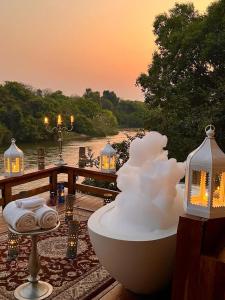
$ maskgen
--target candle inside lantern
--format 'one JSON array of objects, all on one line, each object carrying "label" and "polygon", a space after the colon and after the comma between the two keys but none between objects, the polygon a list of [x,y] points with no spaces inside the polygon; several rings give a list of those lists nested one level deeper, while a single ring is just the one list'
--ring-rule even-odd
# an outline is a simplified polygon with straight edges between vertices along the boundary
[{"label": "candle inside lantern", "polygon": [[16,165],[16,163],[12,162],[12,171],[15,172],[17,168]]},{"label": "candle inside lantern", "polygon": [[8,235],[8,258],[9,260],[14,259],[17,257],[19,251],[18,250],[19,240],[19,236],[11,232],[9,232]]},{"label": "candle inside lantern", "polygon": [[71,126],[74,122],[74,116],[72,114],[70,117],[70,120]]},{"label": "candle inside lantern", "polygon": [[60,114],[59,114],[57,118],[57,125],[62,125],[62,118]]},{"label": "candle inside lantern", "polygon": [[49,123],[48,117],[44,117],[44,124],[46,125],[50,124]]}]

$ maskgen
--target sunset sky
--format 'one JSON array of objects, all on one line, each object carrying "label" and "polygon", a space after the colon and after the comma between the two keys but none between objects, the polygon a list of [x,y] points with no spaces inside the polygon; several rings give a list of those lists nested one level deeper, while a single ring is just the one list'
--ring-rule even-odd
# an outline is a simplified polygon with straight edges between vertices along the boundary
[{"label": "sunset sky", "polygon": [[[101,91],[105,89],[114,90],[120,98],[142,100],[143,96],[135,84],[136,79],[141,72],[145,72],[150,61],[154,46],[154,37],[152,33],[152,26],[155,16],[166,11],[173,6],[175,2],[186,2],[188,1],[154,0],[0,0],[0,82],[15,80],[31,85],[36,88],[57,90],[61,90],[68,95],[75,94],[82,95],[87,87]],[[212,1],[205,0],[194,0],[195,7],[203,12]]]}]

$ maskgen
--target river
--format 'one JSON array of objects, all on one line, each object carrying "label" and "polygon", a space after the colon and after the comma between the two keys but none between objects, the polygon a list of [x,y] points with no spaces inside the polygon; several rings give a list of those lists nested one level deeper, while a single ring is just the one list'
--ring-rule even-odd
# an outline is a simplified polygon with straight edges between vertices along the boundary
[{"label": "river", "polygon": [[[126,137],[126,133],[132,136],[136,132],[132,131],[123,130],[125,131],[120,131],[117,135],[100,138],[88,138],[82,137],[74,139],[74,138],[69,139],[69,134],[71,133],[66,133],[67,137],[66,141],[63,141],[63,158],[66,163],[71,166],[78,166],[79,152],[79,147],[83,146],[86,147],[91,147],[93,153],[95,158],[100,154],[101,149],[103,149],[109,139],[110,143],[123,141]],[[24,153],[24,157],[25,173],[32,171],[37,170],[37,148],[44,147],[46,152],[45,163],[45,167],[52,166],[57,161],[58,155],[58,145],[57,141],[46,141],[45,143],[31,144],[16,144]],[[4,175],[3,160],[4,151],[9,147],[0,149],[0,161],[1,177]]]}]

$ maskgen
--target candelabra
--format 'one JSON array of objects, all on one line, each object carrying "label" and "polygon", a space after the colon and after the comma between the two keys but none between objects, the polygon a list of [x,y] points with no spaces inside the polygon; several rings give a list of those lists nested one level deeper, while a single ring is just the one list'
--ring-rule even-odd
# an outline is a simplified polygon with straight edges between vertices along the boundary
[{"label": "candelabra", "polygon": [[46,116],[44,119],[44,123],[47,131],[51,133],[56,132],[58,136],[59,150],[59,158],[57,163],[55,164],[59,166],[63,165],[67,165],[66,164],[63,159],[62,154],[62,149],[63,135],[63,131],[68,132],[72,131],[73,130],[74,120],[74,116],[70,116],[70,128],[68,128],[65,126],[63,126],[63,123],[61,115],[59,114],[57,118],[57,125],[52,128],[49,128],[49,120]]}]

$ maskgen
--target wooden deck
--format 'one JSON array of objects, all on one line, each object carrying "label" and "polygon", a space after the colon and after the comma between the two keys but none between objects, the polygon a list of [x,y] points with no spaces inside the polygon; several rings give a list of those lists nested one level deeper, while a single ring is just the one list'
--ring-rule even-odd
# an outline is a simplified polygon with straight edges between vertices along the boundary
[{"label": "wooden deck", "polygon": [[[167,297],[165,298],[162,294],[162,297],[158,295],[157,296],[147,296],[137,295],[125,289],[121,284],[116,281],[110,286],[100,294],[96,296],[93,300],[149,300],[168,300],[171,298]],[[76,196],[76,208],[78,208],[75,213],[80,215],[82,221],[82,215],[86,214],[87,215],[91,215],[92,213],[103,205],[103,198],[78,193]],[[7,227],[2,216],[2,211],[0,211],[0,233],[7,231]],[[63,209],[63,205],[57,207],[58,210]],[[45,198],[48,198],[49,193],[45,193]]]}]

